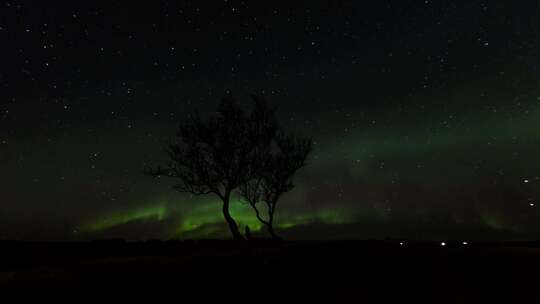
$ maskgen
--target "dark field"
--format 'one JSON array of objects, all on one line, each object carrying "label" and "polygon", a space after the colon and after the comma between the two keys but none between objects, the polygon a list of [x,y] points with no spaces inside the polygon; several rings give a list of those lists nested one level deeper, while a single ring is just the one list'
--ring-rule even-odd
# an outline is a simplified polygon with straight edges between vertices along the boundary
[{"label": "dark field", "polygon": [[212,292],[229,289],[231,293],[252,294],[260,293],[264,298],[281,298],[285,294],[343,302],[381,302],[398,300],[398,302],[469,303],[520,302],[538,303],[540,252],[539,243],[474,243],[466,244],[449,242],[443,247],[438,243],[385,241],[279,242],[261,241],[243,242],[219,241],[158,241],[140,242],[106,241],[71,243],[47,243],[1,242],[0,284],[2,288],[92,288],[97,290],[121,287],[149,290],[173,290],[184,294],[204,290],[204,296],[212,296]]}]

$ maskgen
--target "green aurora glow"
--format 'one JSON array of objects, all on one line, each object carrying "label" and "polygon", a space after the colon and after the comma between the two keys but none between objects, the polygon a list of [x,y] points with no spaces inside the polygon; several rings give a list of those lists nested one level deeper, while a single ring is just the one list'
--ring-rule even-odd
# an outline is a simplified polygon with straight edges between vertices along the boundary
[{"label": "green aurora glow", "polygon": [[[228,232],[223,230],[224,221],[222,215],[220,202],[216,200],[198,200],[198,202],[188,209],[185,214],[176,214],[174,210],[168,209],[164,203],[149,206],[149,207],[106,215],[102,216],[88,224],[83,225],[79,228],[78,233],[88,233],[103,232],[113,228],[131,223],[137,221],[143,221],[162,222],[169,218],[182,218],[177,220],[176,228],[164,237],[171,238],[182,238],[187,236],[188,238],[209,236],[228,237]],[[346,214],[337,210],[328,210],[326,211],[316,212],[295,215],[285,214],[277,218],[276,228],[288,228],[313,222],[332,224],[340,224],[354,221],[353,218],[348,218]],[[238,201],[233,201],[231,205],[231,213],[241,227],[248,225],[253,232],[261,231],[263,227],[261,223],[254,217],[252,209],[248,206]]]},{"label": "green aurora glow", "polygon": [[[344,170],[357,182],[366,181],[370,184],[388,184],[398,176],[401,181],[435,185],[442,179],[445,185],[449,180],[454,184],[460,182],[455,176],[474,175],[475,171],[463,160],[486,159],[484,152],[491,151],[498,153],[510,153],[503,148],[516,143],[538,138],[534,131],[540,127],[540,108],[536,105],[525,112],[491,115],[482,120],[467,124],[465,120],[460,123],[448,124],[438,130],[430,132],[411,132],[402,136],[372,132],[368,134],[352,132],[339,143],[325,145],[326,149],[317,150],[318,159],[312,159],[307,172],[318,172],[326,168],[336,167],[336,155],[341,155],[338,161],[347,163]],[[144,207],[103,215],[80,227],[78,231],[88,233],[101,232],[136,221],[163,222],[169,219],[174,223],[165,238],[181,238],[228,237],[218,200],[206,197],[186,201],[185,197],[178,195],[178,199],[149,204]],[[320,207],[313,209],[306,208],[310,198],[306,196],[309,191],[307,183],[300,175],[298,186],[286,198],[280,207],[276,221],[276,228],[285,229],[312,223],[333,224],[342,224],[363,221],[374,221],[385,222],[393,218],[387,211],[389,205],[381,202],[384,195],[380,194],[357,201],[346,202],[341,198],[334,202],[329,198],[319,203]],[[483,211],[479,210],[479,222],[488,229],[519,231],[518,225],[506,221],[504,215],[491,210]],[[261,231],[262,225],[257,221],[249,207],[239,201],[232,201],[231,212],[241,227],[248,225],[253,232]],[[424,162],[427,167],[415,171],[406,166],[398,166],[392,163],[396,156],[396,151],[399,151],[398,158]],[[506,170],[523,171],[527,169],[527,164],[521,168],[515,164],[503,164],[511,155],[497,156],[491,160]],[[451,150],[454,169],[441,168],[437,157],[432,157]],[[336,170],[327,169],[328,177],[334,179],[332,183],[338,184],[341,179]],[[391,169],[373,167],[370,163],[385,161]],[[524,118],[519,120],[513,119],[520,113]],[[186,204],[178,209],[170,206]],[[444,169],[445,174],[441,176],[440,172]],[[363,189],[362,185],[352,186]],[[325,159],[324,155],[334,156]],[[539,150],[533,149],[526,153]]]}]

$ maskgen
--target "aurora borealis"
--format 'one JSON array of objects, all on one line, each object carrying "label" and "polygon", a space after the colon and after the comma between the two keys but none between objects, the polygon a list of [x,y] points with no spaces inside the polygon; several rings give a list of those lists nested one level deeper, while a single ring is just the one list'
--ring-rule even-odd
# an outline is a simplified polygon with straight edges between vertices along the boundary
[{"label": "aurora borealis", "polygon": [[[156,1],[144,4],[117,1],[82,3],[30,1],[5,1],[0,4],[1,69],[0,74],[0,239],[71,240],[102,238],[153,239],[227,237],[227,232],[216,196],[191,197],[170,190],[174,181],[143,176],[143,167],[164,161],[163,143],[175,134],[176,122],[197,108],[205,115],[213,111],[220,97],[230,91],[246,106],[251,93],[262,94],[279,107],[279,119],[288,128],[313,137],[316,143],[307,167],[296,178],[296,188],[285,196],[277,211],[276,227],[287,238],[382,238],[537,239],[540,232],[540,33],[540,3],[534,1],[302,1],[286,4],[228,0],[203,3],[196,1]],[[236,200],[231,208],[242,229],[247,224],[254,232],[261,228],[248,206]]]}]

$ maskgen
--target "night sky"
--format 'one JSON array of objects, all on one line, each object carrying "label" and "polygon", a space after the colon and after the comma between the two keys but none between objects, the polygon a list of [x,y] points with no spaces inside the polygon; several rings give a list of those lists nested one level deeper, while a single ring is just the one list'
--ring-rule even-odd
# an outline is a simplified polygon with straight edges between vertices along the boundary
[{"label": "night sky", "polygon": [[[247,109],[251,93],[263,95],[279,108],[279,120],[289,129],[314,138],[315,145],[308,164],[296,178],[297,187],[285,196],[277,210],[276,227],[288,238],[371,238],[400,237],[420,239],[539,239],[540,224],[540,1],[516,1],[231,1],[0,1],[0,239],[71,240],[120,237],[130,239],[210,238],[228,236],[216,196],[192,197],[172,191],[173,180],[144,176],[143,169],[167,160],[162,147],[175,133],[177,122],[196,109],[210,114],[224,94],[233,93]],[[232,207],[235,218],[255,231],[260,228],[249,207],[235,200]]]}]

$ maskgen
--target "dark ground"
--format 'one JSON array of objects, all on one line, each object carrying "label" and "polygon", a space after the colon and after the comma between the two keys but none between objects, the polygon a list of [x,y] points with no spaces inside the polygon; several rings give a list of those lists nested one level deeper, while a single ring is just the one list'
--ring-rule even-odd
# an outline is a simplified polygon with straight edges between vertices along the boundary
[{"label": "dark ground", "polygon": [[540,243],[474,243],[466,244],[448,242],[444,248],[438,243],[422,242],[378,241],[282,242],[254,241],[245,242],[213,241],[125,242],[119,240],[73,243],[57,243],[1,242],[0,287],[27,290],[31,288],[66,289],[91,288],[95,290],[128,288],[132,293],[138,290],[151,291],[174,291],[177,295],[194,294],[205,296],[219,296],[225,290],[229,296],[239,293],[244,295],[255,294],[264,298],[287,299],[291,296],[314,299],[327,299],[331,302],[470,303],[540,303]]}]

